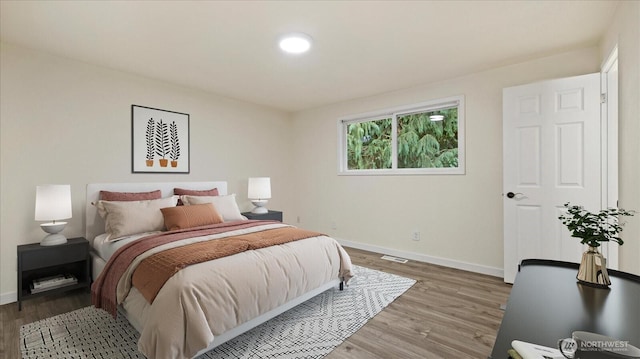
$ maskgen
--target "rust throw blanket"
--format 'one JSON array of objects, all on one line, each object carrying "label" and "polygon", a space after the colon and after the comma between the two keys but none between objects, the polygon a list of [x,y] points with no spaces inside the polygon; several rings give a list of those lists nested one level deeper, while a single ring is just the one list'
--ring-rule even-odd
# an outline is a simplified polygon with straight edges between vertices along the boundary
[{"label": "rust throw blanket", "polygon": [[[101,308],[108,312],[115,318],[117,315],[118,297],[117,292],[118,284],[122,276],[131,264],[138,256],[151,249],[169,243],[192,237],[216,234],[263,225],[268,222],[263,221],[247,220],[249,221],[226,222],[219,224],[198,228],[194,228],[160,233],[142,238],[122,247],[115,252],[91,287],[92,297],[92,304],[97,308]],[[256,249],[265,243],[266,239],[254,241],[251,249]]]},{"label": "rust throw blanket", "polygon": [[167,280],[180,270],[187,266],[236,254],[248,250],[252,250],[318,236],[323,234],[293,227],[284,227],[230,237],[191,244],[166,250],[152,255],[144,259],[138,266],[133,274],[132,283],[140,292],[148,302],[152,303],[158,293]]},{"label": "rust throw blanket", "polygon": [[129,266],[137,257],[146,251],[159,246],[176,241],[200,235],[207,235],[219,233],[262,225],[265,221],[250,220],[244,221],[225,222],[218,224],[208,226],[165,232],[145,237],[128,244],[117,250],[111,257],[98,277],[91,286],[92,298],[92,304],[97,308],[101,308],[110,313],[115,318],[117,315],[117,290],[118,282]]}]

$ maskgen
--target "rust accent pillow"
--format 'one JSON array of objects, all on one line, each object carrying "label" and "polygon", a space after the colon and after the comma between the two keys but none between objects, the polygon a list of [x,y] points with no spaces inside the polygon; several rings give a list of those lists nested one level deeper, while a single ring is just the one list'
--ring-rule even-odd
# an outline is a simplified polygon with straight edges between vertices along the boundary
[{"label": "rust accent pillow", "polygon": [[[218,190],[219,189],[215,188],[208,190],[195,190],[179,188],[174,188],[174,195],[183,196],[181,195],[203,196],[218,196],[219,194]],[[178,198],[178,202],[177,205],[179,206],[183,206],[184,204],[182,200]]]},{"label": "rust accent pillow", "polygon": [[163,198],[160,190],[158,190],[147,192],[115,192],[100,190],[100,199],[107,201],[132,201],[151,200]]},{"label": "rust accent pillow", "polygon": [[188,206],[179,206],[175,207],[161,208],[161,211],[164,218],[165,227],[169,230],[175,230],[202,226],[212,224],[223,223],[223,218],[222,217],[211,203]]},{"label": "rust accent pillow", "polygon": [[208,190],[195,190],[179,188],[174,188],[174,195],[179,195],[179,196],[183,195],[204,196],[218,196],[219,194],[218,190],[219,189],[215,188]]}]

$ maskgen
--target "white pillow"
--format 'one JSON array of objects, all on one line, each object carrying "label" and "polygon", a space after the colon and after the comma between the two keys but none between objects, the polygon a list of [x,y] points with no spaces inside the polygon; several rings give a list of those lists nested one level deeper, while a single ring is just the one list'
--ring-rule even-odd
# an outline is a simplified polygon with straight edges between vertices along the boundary
[{"label": "white pillow", "polygon": [[215,208],[225,221],[247,220],[247,218],[242,215],[236,202],[235,194],[229,194],[231,195],[209,196],[195,196],[187,195],[179,196],[185,205],[191,205],[208,203],[212,203]]},{"label": "white pillow", "polygon": [[105,232],[109,234],[109,241],[115,240],[123,236],[146,232],[157,231],[163,230],[164,226],[164,218],[160,209],[168,207],[176,207],[178,196],[169,197],[153,200],[131,201],[108,201],[100,200],[96,205],[99,214],[105,221]]}]

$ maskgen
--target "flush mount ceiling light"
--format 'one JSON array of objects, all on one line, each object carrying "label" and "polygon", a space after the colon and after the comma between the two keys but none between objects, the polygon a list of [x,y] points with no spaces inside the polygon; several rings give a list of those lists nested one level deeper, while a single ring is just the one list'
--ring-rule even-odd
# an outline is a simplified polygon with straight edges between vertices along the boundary
[{"label": "flush mount ceiling light", "polygon": [[439,121],[441,121],[445,118],[444,117],[443,115],[432,115],[428,117],[430,118],[429,119],[434,122]]},{"label": "flush mount ceiling light", "polygon": [[312,39],[309,35],[302,33],[291,33],[280,37],[279,41],[279,45],[282,50],[288,53],[295,54],[300,54],[305,52],[309,50],[311,46]]}]

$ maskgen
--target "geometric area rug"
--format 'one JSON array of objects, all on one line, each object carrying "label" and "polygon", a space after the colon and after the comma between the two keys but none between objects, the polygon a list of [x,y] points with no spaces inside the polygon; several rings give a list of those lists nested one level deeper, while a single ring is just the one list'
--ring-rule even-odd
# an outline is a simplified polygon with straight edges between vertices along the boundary
[{"label": "geometric area rug", "polygon": [[[354,276],[344,290],[330,289],[198,357],[198,359],[276,358],[291,359],[301,359],[322,358],[359,329],[369,320],[414,284],[416,280],[353,265]],[[146,358],[137,350],[138,333],[121,314],[116,320],[104,311],[89,306],[81,309],[24,325],[20,330],[22,357],[28,359],[43,358]]]}]

